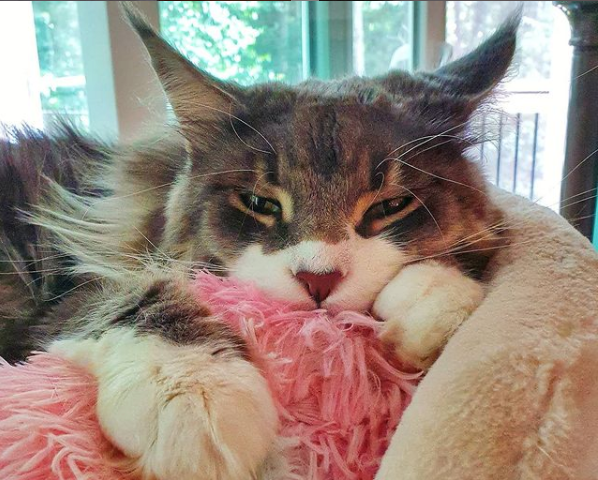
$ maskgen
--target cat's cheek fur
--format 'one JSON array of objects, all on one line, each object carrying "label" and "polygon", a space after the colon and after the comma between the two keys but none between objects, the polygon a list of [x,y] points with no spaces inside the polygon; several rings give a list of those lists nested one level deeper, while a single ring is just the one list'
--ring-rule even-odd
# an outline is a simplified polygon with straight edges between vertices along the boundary
[{"label": "cat's cheek fur", "polygon": [[464,275],[458,268],[435,261],[428,261],[406,266],[382,291],[374,303],[373,314],[385,322],[381,334],[381,339],[393,346],[398,357],[405,362],[416,367],[424,369],[429,368],[453,333],[465,319],[471,315],[484,298],[484,289],[482,284]]},{"label": "cat's cheek fur", "polygon": [[277,298],[291,302],[298,308],[312,309],[315,305],[301,284],[294,279],[290,268],[293,261],[293,255],[291,249],[286,249],[270,254],[265,254],[261,245],[256,244],[247,247],[230,268],[230,275],[241,280],[250,282]]},{"label": "cat's cheek fur", "polygon": [[363,238],[350,231],[348,239],[334,244],[321,241],[303,241],[291,247],[272,253],[266,253],[259,244],[250,245],[232,265],[231,275],[242,280],[249,281],[276,297],[294,304],[298,308],[312,308],[316,306],[304,287],[293,277],[298,271],[305,271],[323,273],[335,270],[341,272],[343,278],[321,306],[333,312],[344,310],[365,311],[369,310],[378,294],[397,273],[405,263],[405,255],[397,246],[382,238]]},{"label": "cat's cheek fur", "polygon": [[202,345],[178,346],[152,335],[137,335],[129,327],[109,330],[98,339],[56,341],[49,350],[70,359],[92,372],[98,380],[98,417],[105,434],[129,459],[123,467],[134,471],[144,479],[173,480],[219,479],[244,480],[254,477],[270,452],[277,434],[278,416],[265,380],[253,365],[237,355],[212,351],[209,343]]}]

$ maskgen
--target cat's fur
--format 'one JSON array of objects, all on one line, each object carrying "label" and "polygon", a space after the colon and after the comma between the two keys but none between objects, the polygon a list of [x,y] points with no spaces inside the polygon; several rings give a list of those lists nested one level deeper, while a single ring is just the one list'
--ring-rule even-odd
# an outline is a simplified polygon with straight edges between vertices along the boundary
[{"label": "cat's fur", "polygon": [[[177,118],[177,125],[147,143],[114,149],[79,137],[69,129],[51,138],[35,132],[18,133],[0,145],[0,354],[16,361],[40,343],[86,366],[99,378],[99,417],[106,434],[132,460],[128,466],[150,479],[246,479],[258,475],[276,437],[276,413],[263,379],[248,357],[242,340],[217,322],[185,289],[189,271],[203,267],[251,281],[300,307],[372,311],[387,323],[383,337],[395,346],[398,356],[422,367],[432,362],[450,335],[483,299],[483,284],[478,280],[494,249],[503,245],[500,214],[489,201],[482,175],[464,155],[473,140],[469,120],[507,72],[515,47],[518,18],[510,19],[495,35],[471,54],[428,75],[396,72],[374,79],[354,78],[330,82],[309,81],[296,86],[267,84],[246,88],[219,81],[199,71],[167,45],[132,11],[129,19],[145,43]],[[302,270],[315,273],[340,272],[342,279],[326,300],[317,303],[294,275]],[[258,214],[242,202],[251,194],[275,200],[282,209],[271,214]],[[404,209],[386,217],[377,204],[398,197]]]}]

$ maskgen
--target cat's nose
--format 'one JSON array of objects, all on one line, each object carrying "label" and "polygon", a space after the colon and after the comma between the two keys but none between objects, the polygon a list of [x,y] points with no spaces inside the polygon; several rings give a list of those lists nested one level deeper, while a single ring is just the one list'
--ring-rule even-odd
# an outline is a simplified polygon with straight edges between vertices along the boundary
[{"label": "cat's nose", "polygon": [[295,275],[298,280],[305,285],[310,295],[318,304],[324,301],[331,293],[342,278],[341,272],[337,271],[329,272],[331,273],[320,274],[307,271],[301,271]]}]

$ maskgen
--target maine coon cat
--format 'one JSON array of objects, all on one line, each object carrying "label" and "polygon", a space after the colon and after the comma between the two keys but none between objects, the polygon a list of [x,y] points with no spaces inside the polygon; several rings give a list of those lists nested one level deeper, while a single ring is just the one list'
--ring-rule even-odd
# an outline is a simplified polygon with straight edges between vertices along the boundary
[{"label": "maine coon cat", "polygon": [[136,13],[129,12],[130,21],[143,41],[176,116],[176,125],[147,142],[115,148],[80,136],[68,128],[52,138],[35,132],[16,132],[0,146],[0,354],[15,361],[40,344],[89,368],[99,381],[98,416],[109,439],[131,459],[130,467],[147,479],[245,479],[257,477],[276,437],[277,417],[265,382],[247,355],[244,343],[192,298],[185,285],[191,271],[200,268],[246,280],[305,309],[370,311],[384,323],[383,339],[394,346],[398,357],[418,367],[429,367],[450,336],[483,299],[482,273],[493,252],[503,244],[501,217],[488,198],[482,175],[464,153],[476,138],[470,127],[472,115],[485,103],[510,66],[516,43],[517,18],[512,18],[474,52],[431,73],[392,72],[378,78],[351,78],[329,82],[311,80],[295,86],[274,83],[243,87],[216,79],[197,69],[160,38]]}]

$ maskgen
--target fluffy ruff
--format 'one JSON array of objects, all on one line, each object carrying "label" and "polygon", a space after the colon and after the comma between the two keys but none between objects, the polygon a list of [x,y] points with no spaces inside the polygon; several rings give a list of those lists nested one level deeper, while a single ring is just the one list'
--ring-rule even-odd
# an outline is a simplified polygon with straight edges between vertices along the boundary
[{"label": "fluffy ruff", "polygon": [[[296,311],[289,305],[270,299],[252,286],[200,273],[194,284],[198,297],[209,304],[213,312],[245,338],[255,362],[261,369],[270,386],[281,420],[280,436],[289,470],[282,476],[286,479],[372,479],[404,410],[410,402],[419,375],[404,373],[377,339],[378,323],[369,317],[348,311],[331,318],[323,311]],[[93,378],[84,371],[48,354],[36,354],[25,364],[14,367],[2,362],[0,370],[0,478],[8,480],[94,479],[101,480],[120,480],[125,477],[107,459],[114,459],[115,451],[102,434],[95,415],[96,390]]]}]

